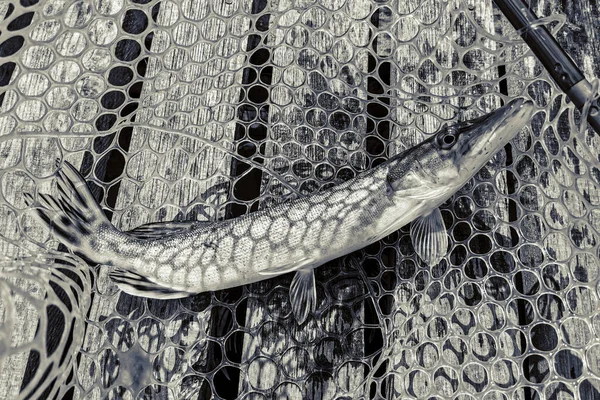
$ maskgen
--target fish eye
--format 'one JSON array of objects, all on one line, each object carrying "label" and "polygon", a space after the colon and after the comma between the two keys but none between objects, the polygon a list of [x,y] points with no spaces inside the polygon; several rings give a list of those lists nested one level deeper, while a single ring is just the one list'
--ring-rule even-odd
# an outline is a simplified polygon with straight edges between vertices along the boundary
[{"label": "fish eye", "polygon": [[438,137],[438,142],[439,146],[443,149],[448,149],[452,147],[456,142],[456,134],[457,133],[452,130],[445,132]]},{"label": "fish eye", "polygon": [[456,138],[455,138],[454,134],[448,134],[444,136],[443,140],[444,144],[449,145],[453,144]]}]

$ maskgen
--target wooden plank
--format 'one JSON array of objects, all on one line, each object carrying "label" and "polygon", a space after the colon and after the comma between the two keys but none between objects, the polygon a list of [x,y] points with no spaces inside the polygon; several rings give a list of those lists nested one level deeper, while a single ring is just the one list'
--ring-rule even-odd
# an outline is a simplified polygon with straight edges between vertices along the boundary
[{"label": "wooden plank", "polygon": [[[478,82],[489,83],[497,82],[499,75],[493,64],[493,56],[487,52],[473,53],[463,59],[466,67],[472,69],[464,74],[453,73],[462,66],[454,64],[461,53],[456,49],[457,45],[467,50],[474,48],[478,32],[464,17],[454,20],[462,11],[469,14],[481,25],[493,32],[492,1],[479,2],[468,10],[460,8],[460,3],[450,3],[444,6],[430,7],[408,3],[405,7],[416,10],[411,16],[400,16],[395,31],[398,38],[407,41],[412,38],[410,45],[398,44],[396,55],[397,68],[391,78],[392,93],[399,93],[393,98],[398,99],[392,116],[397,124],[393,125],[391,133],[390,155],[412,146],[434,133],[445,124],[449,125],[495,109],[501,105],[501,96],[489,96],[478,104],[480,111],[475,111],[474,103],[479,95],[470,91],[473,76],[478,76]],[[431,317],[426,309],[441,297],[413,296],[410,283],[414,283],[414,276],[407,281],[399,277],[398,285],[394,288],[396,303],[391,306],[381,302],[377,306],[392,308],[393,324],[385,334],[391,339],[381,361],[387,372],[382,379],[386,384],[381,389],[383,397],[390,398],[408,394],[422,398],[431,390],[426,380],[434,377],[417,373],[402,376],[418,365],[407,365],[409,350],[428,343],[428,339],[420,337]],[[439,391],[446,385],[451,386],[456,377],[438,377]],[[416,256],[411,256],[416,265],[421,264]],[[399,261],[397,257],[389,263],[395,266]],[[447,397],[451,394],[440,391],[438,395]],[[488,92],[500,89],[495,85]],[[455,307],[449,313],[460,312]],[[436,64],[429,61],[426,57],[434,59]],[[392,269],[395,275],[398,270]],[[439,362],[436,367],[444,364]]]},{"label": "wooden plank", "polygon": [[[270,139],[265,148],[265,166],[270,170],[281,167],[283,157],[291,167],[285,176],[287,182],[305,194],[308,190],[303,176],[314,170],[315,159],[321,159],[317,153],[327,151],[314,146],[318,142],[319,128],[314,126],[315,122],[298,116],[304,113],[326,112],[322,105],[302,104],[303,97],[294,94],[304,93],[307,98],[321,96],[322,102],[326,95],[333,101],[343,102],[345,96],[340,90],[346,90],[366,94],[366,80],[351,89],[338,78],[336,73],[346,65],[355,70],[365,70],[368,66],[360,64],[363,60],[348,62],[352,57],[339,49],[347,44],[344,38],[338,37],[333,26],[325,23],[334,15],[315,6],[302,10],[291,10],[271,23],[265,47],[270,51],[273,68],[273,84],[270,88]],[[310,398],[330,395],[336,391],[335,382],[328,373],[316,377],[323,370],[321,364],[332,357],[323,346],[308,344],[303,348],[286,346],[277,332],[285,330],[286,338],[307,336],[316,338],[321,345],[327,343],[327,335],[317,327],[317,318],[327,327],[340,334],[362,325],[355,320],[350,328],[342,321],[340,313],[324,311],[322,318],[311,314],[303,325],[298,325],[290,311],[288,293],[276,291],[270,294],[267,301],[255,296],[249,297],[246,318],[246,327],[264,326],[259,334],[244,343],[242,363],[249,363],[248,373],[240,383],[240,393],[245,393],[255,388],[266,390],[284,398],[293,398],[301,395]],[[317,286],[325,285],[334,291],[333,295],[355,299],[363,293],[364,287],[360,280],[352,280],[353,284],[336,290],[323,280],[322,270],[338,269],[340,261],[333,261],[316,270]],[[265,194],[259,207],[269,207],[281,200],[279,185],[263,175],[261,193]],[[249,290],[253,293],[268,293],[275,285],[289,286],[292,273],[286,276],[252,284]],[[351,391],[364,375],[362,363],[348,370],[348,387]],[[314,174],[315,184],[310,191],[334,178],[344,165],[343,161],[339,166],[331,165],[331,176]],[[298,55],[305,47],[304,38],[311,38],[316,49],[323,49],[321,54],[312,50],[306,54],[314,54],[314,61],[308,61]],[[287,144],[290,150],[295,144],[313,146],[311,150],[283,151],[277,159],[273,158],[275,149]],[[353,358],[364,352],[363,338],[359,337],[348,343]],[[364,129],[347,127],[345,136],[356,134],[356,143],[363,143]],[[363,1],[353,12],[367,15],[371,4]],[[307,386],[285,383],[286,375],[291,377],[291,381],[298,383],[302,377],[309,376]],[[336,132],[334,142],[328,146],[339,147],[341,132]],[[361,321],[364,311],[361,306],[354,310]],[[321,66],[315,71],[303,63],[310,62]],[[337,57],[330,55],[332,46],[341,46],[334,53]],[[328,297],[318,299],[318,303],[332,300]],[[348,25],[352,23],[351,17],[346,17]],[[325,294],[318,290],[319,298]]]},{"label": "wooden plank", "polygon": [[[250,391],[254,388],[271,390],[279,384],[280,373],[277,367],[273,368],[273,350],[280,354],[285,348],[285,344],[280,343],[282,333],[288,335],[279,323],[268,325],[270,329],[261,329],[265,334],[246,335],[242,344],[241,359],[242,363],[248,364],[248,372],[239,380],[238,393],[242,394]],[[273,77],[281,76],[281,70],[271,65],[278,62],[278,57],[273,52],[272,41],[283,42],[282,33],[278,32],[272,36],[268,35],[266,46],[262,47],[258,42],[253,44],[259,46],[250,54],[264,53],[264,57],[267,61],[266,66],[262,68],[249,64],[247,68],[255,70],[260,82],[264,83],[267,92],[270,97],[274,90]],[[244,327],[258,327],[267,320],[267,312],[266,305],[259,297],[251,296],[248,300]],[[259,107],[269,104],[269,113],[268,118],[270,123],[274,107],[270,98],[252,98],[252,87],[261,88],[255,84],[247,85],[248,101],[257,102]],[[260,182],[266,180],[263,172],[260,172],[261,178],[249,183],[254,188],[247,187],[245,198],[253,197],[254,200],[264,191]],[[267,293],[273,286],[271,280],[250,285],[249,292],[254,293]],[[254,138],[252,126],[245,126],[240,128],[246,133],[248,138]],[[268,157],[271,156],[271,142],[267,141],[262,152]],[[269,17],[268,21],[262,21],[268,25],[267,33],[271,31],[274,24],[273,19]],[[271,125],[267,125],[265,130],[270,129],[272,133],[266,137],[276,135],[276,129]],[[262,357],[261,346],[265,351],[267,358]],[[268,167],[270,163],[268,158],[264,161]],[[259,208],[264,208],[264,204],[259,204]],[[255,146],[260,146],[257,140]],[[265,338],[266,342],[262,344]]]},{"label": "wooden plank", "polygon": [[[41,244],[49,238],[48,230],[40,228],[31,210],[25,205],[23,193],[50,192],[50,178],[55,170],[54,160],[61,157],[61,147],[58,138],[40,138],[20,139],[16,138],[0,142],[0,177],[3,195],[0,200],[0,254],[9,257],[21,257],[29,254],[28,250],[32,250],[33,254],[39,252],[39,248],[28,241],[32,239]],[[31,355],[28,350],[4,359],[0,366],[2,382],[0,382],[0,398],[17,397],[23,382],[38,371],[27,367]],[[45,314],[19,297],[6,300],[15,302],[15,321],[13,342],[22,344],[34,341],[42,318],[46,318]],[[19,76],[14,70],[9,73],[12,82],[0,95],[0,109],[3,114],[9,115],[10,99],[17,91],[21,96],[31,96],[35,93],[44,93],[50,84],[45,79],[37,79],[36,75],[26,74],[22,70]],[[1,26],[6,26],[27,12],[39,15],[41,5],[29,7],[18,6],[1,22]],[[10,36],[27,35],[33,28],[24,22],[12,27],[11,31],[4,31],[1,41],[5,40]],[[36,64],[35,56],[30,53],[21,53],[22,47],[15,54],[20,57],[24,65]],[[6,279],[5,283],[15,288],[27,289],[27,280],[13,279]],[[0,14],[3,18],[9,14],[9,2],[2,2],[0,6]],[[48,30],[42,28],[37,30],[39,38],[50,36]],[[43,289],[38,295],[44,297]]]},{"label": "wooden plank", "polygon": [[[547,198],[545,202],[557,201],[569,210],[571,215],[557,211],[558,218],[566,217],[567,224],[561,227],[546,217],[546,223],[551,229],[542,230],[533,226],[525,226],[532,232],[536,232],[541,238],[538,245],[545,248],[550,257],[569,265],[568,275],[573,282],[577,281],[575,266],[578,258],[590,257],[593,263],[598,264],[598,255],[589,253],[584,249],[579,249],[569,237],[571,223],[588,223],[588,217],[577,214],[585,205],[582,191],[569,189],[569,181],[577,180],[580,184],[572,186],[579,188],[583,181],[590,187],[597,185],[589,171],[600,153],[600,144],[595,133],[590,129],[583,135],[564,122],[565,97],[555,84],[550,85],[539,81],[529,87],[528,91],[536,104],[545,109],[546,120],[534,119],[534,129],[533,143],[539,141],[548,149],[546,156],[551,164],[553,159],[561,163],[562,167],[538,164],[538,174],[547,173],[559,184],[567,188],[559,188],[556,199]],[[599,14],[597,4],[588,0],[558,2],[542,0],[529,2],[533,10],[539,16],[566,15],[566,25],[555,34],[556,39],[581,69],[588,80],[594,80],[600,78],[600,50],[598,26],[597,22]],[[557,374],[565,376],[566,371],[577,371],[577,365],[586,362],[590,356],[586,347],[581,353],[557,352],[561,349],[571,349],[589,340],[589,332],[585,329],[570,329],[567,320],[576,321],[582,326],[591,326],[595,311],[590,309],[588,313],[566,311],[553,332],[564,337],[565,343],[552,352],[557,355],[551,357],[545,352],[540,352],[556,365]],[[594,380],[588,379],[575,383],[560,378],[560,384],[546,384],[543,390],[547,398],[564,398],[572,396],[583,399],[599,398],[600,390]],[[576,148],[583,148],[582,142],[588,143],[593,158],[578,157],[583,165],[568,172],[568,147],[576,154]],[[518,73],[525,76],[534,76],[543,67],[532,58],[529,62],[521,64]],[[572,289],[568,295],[556,293],[564,304],[591,304]],[[542,310],[557,306],[556,302],[551,303],[548,296],[541,296],[537,307]],[[537,366],[524,363],[523,368],[526,379],[531,380],[530,375],[534,374]],[[595,290],[595,282],[577,284]],[[538,190],[548,193],[548,185],[538,184]],[[562,260],[562,255],[572,255],[572,260]],[[559,95],[563,97],[562,104],[554,102]],[[557,354],[573,354],[561,360]],[[552,128],[547,123],[559,120]],[[600,233],[594,226],[596,236]],[[582,271],[587,267],[582,265]]]},{"label": "wooden plank", "polygon": [[[164,46],[166,37],[162,35],[155,36],[150,51],[161,55],[149,57],[146,75],[154,79],[143,83],[141,99],[147,101],[147,107],[138,111],[126,159],[127,168],[121,181],[112,222],[119,228],[125,230],[150,222],[175,220],[202,220],[223,218],[225,209],[223,205],[228,199],[228,194],[231,159],[224,150],[209,146],[204,142],[216,139],[221,143],[232,142],[235,131],[235,124],[219,124],[226,120],[240,98],[240,86],[236,86],[236,72],[242,67],[243,57],[237,57],[248,34],[247,27],[237,27],[240,37],[229,41],[220,49],[220,44],[205,42],[198,33],[198,23],[186,21],[173,28],[180,10],[174,7],[160,7],[156,16],[157,24],[170,32],[175,43],[185,45],[172,47],[167,52]],[[104,285],[103,292],[95,297],[89,317],[91,321],[100,321],[107,316],[140,315],[139,311],[149,307],[154,313],[169,309],[169,315],[187,315],[190,311],[179,302],[151,300],[140,305],[140,299],[124,294],[112,295],[116,289],[107,276],[108,269],[101,269],[99,279]],[[180,342],[192,347],[197,333],[186,320],[182,320],[181,333]],[[215,325],[210,311],[198,311],[193,318],[207,326]],[[184,11],[184,17],[195,17],[212,2],[196,3],[197,8]],[[211,358],[210,348],[195,356],[194,364]],[[135,351],[149,366],[155,356],[143,351]],[[206,35],[219,35],[218,20]],[[184,131],[189,135],[198,135],[203,141],[175,134]],[[79,372],[85,379],[88,365],[83,362]],[[186,387],[171,387],[176,397]],[[151,382],[146,379],[136,383],[139,389]],[[124,363],[128,357],[127,353],[116,352]],[[154,98],[161,101],[157,106],[148,100]],[[86,340],[92,341],[95,336],[93,330]],[[139,332],[141,342],[147,333]],[[181,59],[187,59],[188,63],[181,63]],[[169,363],[169,356],[165,356],[165,362]]]}]

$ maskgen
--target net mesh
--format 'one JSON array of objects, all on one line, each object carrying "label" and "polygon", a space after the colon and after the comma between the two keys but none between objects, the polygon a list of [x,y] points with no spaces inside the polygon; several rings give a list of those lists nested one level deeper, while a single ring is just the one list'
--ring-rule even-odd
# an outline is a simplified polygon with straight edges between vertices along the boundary
[{"label": "net mesh", "polygon": [[[348,0],[299,1],[205,0],[159,1],[133,0],[0,1],[0,232],[0,398],[168,399],[183,398],[429,398],[484,399],[600,398],[600,320],[598,312],[600,205],[600,142],[593,133],[579,126],[580,117],[491,2],[426,0],[390,1]],[[63,251],[26,205],[23,193],[53,193],[52,175],[64,159],[79,167],[100,204],[119,229],[129,229],[152,221],[229,219],[337,184],[416,144],[446,124],[484,114],[517,96],[533,99],[537,110],[529,125],[441,208],[450,237],[450,254],[436,266],[425,265],[415,256],[406,227],[367,248],[316,269],[318,308],[301,327],[294,322],[288,297],[291,275],[233,289],[168,301],[132,297],[118,290],[103,267],[90,267]],[[597,74],[597,57],[589,49],[596,34],[590,22],[590,43],[575,39],[577,31],[560,16],[547,21],[591,77]],[[555,14],[556,5],[540,4],[540,14]]]}]

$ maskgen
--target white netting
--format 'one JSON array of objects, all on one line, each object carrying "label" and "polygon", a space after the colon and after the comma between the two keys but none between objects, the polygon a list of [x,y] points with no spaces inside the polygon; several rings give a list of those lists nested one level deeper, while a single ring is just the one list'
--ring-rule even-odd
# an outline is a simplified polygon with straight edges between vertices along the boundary
[{"label": "white netting", "polygon": [[[0,2],[0,128],[0,255],[0,396],[72,396],[89,399],[215,398],[445,398],[472,399],[599,398],[600,385],[600,320],[598,312],[600,205],[599,139],[591,131],[579,133],[579,116],[491,2],[422,0],[402,1],[337,0],[325,1],[207,0],[157,1],[129,0]],[[317,269],[318,309],[302,327],[295,323],[288,298],[290,275],[243,287],[170,301],[137,298],[120,292],[109,279],[105,268],[88,267],[60,252],[34,256],[59,247],[26,205],[23,193],[51,193],[56,158],[78,166],[115,226],[126,230],[151,221],[230,218],[341,182],[415,144],[448,122],[470,118],[494,109],[515,96],[531,98],[538,109],[530,124],[462,189],[441,207],[452,244],[448,257],[435,267],[422,264],[414,253],[405,228],[355,254]],[[597,74],[598,56],[587,50],[577,61],[591,74]],[[558,39],[581,52],[570,26]]]}]

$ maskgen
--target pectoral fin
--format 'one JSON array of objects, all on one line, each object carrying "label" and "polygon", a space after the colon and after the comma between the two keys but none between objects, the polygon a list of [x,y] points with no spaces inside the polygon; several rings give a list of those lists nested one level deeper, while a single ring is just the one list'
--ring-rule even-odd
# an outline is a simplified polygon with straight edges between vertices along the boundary
[{"label": "pectoral fin", "polygon": [[211,225],[215,221],[171,221],[167,222],[159,222],[142,225],[132,230],[125,232],[139,239],[158,239],[175,234],[180,234],[193,229]]},{"label": "pectoral fin", "polygon": [[182,291],[158,284],[139,274],[119,268],[117,268],[109,273],[110,277],[122,291],[132,295],[158,299],[174,299],[187,297],[193,294],[193,293]]},{"label": "pectoral fin", "polygon": [[290,299],[294,315],[299,324],[304,323],[310,312],[314,311],[316,307],[316,292],[314,272],[314,268],[308,268],[297,271],[292,281],[290,288]]},{"label": "pectoral fin", "polygon": [[419,217],[411,223],[410,232],[410,236],[416,253],[424,262],[431,266],[435,265],[440,262],[442,258],[446,255],[448,246],[448,239],[446,230],[440,210],[436,208],[429,214]]}]

